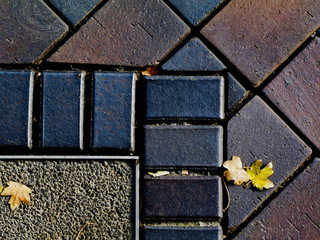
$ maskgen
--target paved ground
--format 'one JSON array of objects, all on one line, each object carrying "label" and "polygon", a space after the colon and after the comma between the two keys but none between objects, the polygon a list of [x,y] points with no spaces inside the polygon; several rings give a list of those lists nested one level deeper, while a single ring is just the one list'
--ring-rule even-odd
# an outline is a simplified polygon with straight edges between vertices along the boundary
[{"label": "paved ground", "polygon": [[[70,1],[54,0],[3,0],[0,4],[0,158],[1,180],[4,186],[7,181],[21,181],[32,189],[30,206],[22,205],[12,213],[7,203],[8,197],[1,197],[0,235],[4,239],[77,239],[109,239],[252,239],[320,239],[319,175],[320,131],[320,0],[265,1],[229,0],[101,0]],[[276,185],[268,190],[245,189],[228,183],[230,195],[230,208],[223,212],[229,200],[222,179],[222,162],[231,159],[233,155],[239,155],[247,167],[258,159],[273,163],[274,173],[269,179]],[[148,172],[154,172],[168,170],[169,176],[152,177]]]}]

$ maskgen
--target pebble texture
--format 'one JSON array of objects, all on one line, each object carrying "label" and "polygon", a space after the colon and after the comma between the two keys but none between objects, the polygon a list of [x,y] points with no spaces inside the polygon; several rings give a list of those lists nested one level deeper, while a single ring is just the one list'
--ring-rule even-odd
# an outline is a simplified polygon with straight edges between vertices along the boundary
[{"label": "pebble texture", "polygon": [[281,192],[279,196],[275,199],[235,238],[239,240],[274,239],[317,239],[320,235],[320,210],[319,197],[320,199],[319,184],[320,159],[317,159],[306,169],[291,183]]},{"label": "pebble texture", "polygon": [[40,0],[2,0],[0,6],[0,33],[0,63],[33,63],[43,55],[66,33],[68,29],[67,25],[63,22]]},{"label": "pebble texture", "polygon": [[136,75],[131,73],[94,72],[93,95],[92,131],[92,143],[93,149],[102,149],[107,148],[116,149],[127,149],[134,150],[134,139],[133,135],[134,129],[134,90]]},{"label": "pebble texture", "polygon": [[223,0],[200,0],[202,1],[194,0],[183,0],[185,1],[177,0],[169,0],[187,19],[188,21],[194,25],[196,25],[201,22],[204,18],[208,16],[210,12],[216,8],[222,1]]},{"label": "pebble texture", "polygon": [[88,63],[135,66],[153,65],[157,61],[164,57],[170,49],[174,47],[189,31],[189,28],[178,18],[176,14],[172,11],[160,0],[137,0],[133,1],[129,0],[110,0],[74,35],[48,60],[52,62]]},{"label": "pebble texture", "polygon": [[103,239],[108,240],[133,239],[134,229],[134,179],[133,174],[134,166],[125,162],[115,161],[85,161],[77,162],[68,160],[46,161],[13,161],[7,160],[0,162],[1,179],[4,185],[7,181],[19,181],[23,173],[23,183],[32,189],[30,206],[23,204],[17,209],[12,212],[7,203],[10,197],[0,197],[1,202],[0,233],[0,239],[32,239],[36,240],[51,239],[76,239],[77,234],[87,221],[96,224],[87,226],[82,233],[80,239]]},{"label": "pebble texture", "polygon": [[163,70],[172,71],[220,71],[226,68],[218,58],[197,38],[192,38],[177,52],[166,62],[164,64],[162,67]]},{"label": "pebble texture", "polygon": [[223,155],[223,130],[221,126],[154,126],[150,125],[145,127],[145,131],[144,135],[145,145],[144,150],[145,164],[147,168],[179,167],[213,167],[217,168],[221,166]]},{"label": "pebble texture", "polygon": [[271,162],[273,163],[274,173],[269,179],[274,183],[275,188],[261,191],[252,188],[244,189],[242,187],[231,185],[228,186],[230,192],[231,200],[230,208],[228,210],[228,214],[229,228],[237,226],[289,176],[299,165],[303,163],[307,156],[311,154],[311,149],[290,129],[259,97],[255,97],[236,114],[228,123],[227,144],[227,159],[231,159],[233,155],[239,156],[242,160],[244,166],[249,166],[258,159],[262,159],[264,164]]},{"label": "pebble texture", "polygon": [[42,147],[53,148],[80,148],[80,101],[80,97],[81,79],[81,72],[44,72],[41,77],[42,89]]},{"label": "pebble texture", "polygon": [[320,69],[320,38],[316,37],[305,49],[286,66],[264,90],[264,92],[283,113],[316,145],[320,150]]},{"label": "pebble texture", "polygon": [[17,146],[27,148],[28,146],[28,119],[29,97],[29,90],[30,78],[34,76],[30,72],[18,71],[0,71],[0,147]]},{"label": "pebble texture", "polygon": [[153,118],[215,118],[219,119],[224,117],[224,81],[223,77],[207,76],[190,77],[182,76],[154,76],[145,78],[146,106],[146,117]]},{"label": "pebble texture", "polygon": [[101,0],[70,0],[66,1],[56,0],[49,0],[67,19],[68,21],[74,25],[88,14]]},{"label": "pebble texture", "polygon": [[217,219],[222,217],[222,186],[220,177],[216,176],[203,177],[201,176],[183,176],[185,177],[172,176],[160,177],[154,178],[150,176],[144,176],[143,201],[143,215],[147,218],[172,218],[179,219],[204,218]]},{"label": "pebble texture", "polygon": [[235,104],[239,102],[245,95],[246,93],[246,89],[232,76],[229,72],[228,75],[228,97],[227,102],[228,100],[227,107],[228,105],[228,110],[231,110]]},{"label": "pebble texture", "polygon": [[203,28],[201,32],[215,46],[255,85],[260,83],[273,71],[308,37],[320,26],[320,0],[292,0],[289,5],[287,0],[271,1],[260,1],[232,0]]},{"label": "pebble texture", "polygon": [[173,240],[171,239],[178,240],[221,240],[222,238],[222,229],[219,227],[210,228],[208,227],[202,227],[198,228],[192,227],[144,227],[143,234],[143,239],[146,240]]}]

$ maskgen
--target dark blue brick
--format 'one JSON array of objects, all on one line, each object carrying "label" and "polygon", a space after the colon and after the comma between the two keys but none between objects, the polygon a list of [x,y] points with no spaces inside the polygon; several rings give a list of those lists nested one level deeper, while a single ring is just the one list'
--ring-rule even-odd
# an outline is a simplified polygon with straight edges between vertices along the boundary
[{"label": "dark blue brick", "polygon": [[144,152],[145,160],[145,164],[147,168],[178,167],[220,167],[222,163],[223,147],[223,130],[221,126],[154,126],[150,125],[145,127],[145,134],[144,132],[145,144]]},{"label": "dark blue brick", "polygon": [[224,81],[223,77],[209,76],[188,77],[180,76],[154,76],[146,78],[146,117],[153,118],[212,118],[219,119],[224,117]]},{"label": "dark blue brick", "polygon": [[41,77],[42,83],[42,101],[43,106],[42,115],[42,147],[55,148],[82,148],[83,139],[80,133],[83,129],[80,130],[80,125],[82,122],[80,119],[80,105],[81,99],[80,95],[81,91],[81,85],[82,81],[81,72],[44,72]]},{"label": "dark blue brick", "polygon": [[[13,71],[0,71],[0,146],[8,146],[31,147],[31,127],[32,121],[32,116],[29,116],[29,104],[32,110],[32,99],[29,103],[29,92],[33,91],[33,72]],[[30,84],[32,87],[30,90]],[[29,127],[30,131],[27,131]]]},{"label": "dark blue brick", "polygon": [[184,46],[167,61],[162,67],[163,70],[174,71],[220,71],[226,68],[216,56],[197,38],[193,38],[187,42],[185,46]]},{"label": "dark blue brick", "polygon": [[228,74],[228,110],[232,109],[232,107],[244,97],[246,93],[246,89],[230,74]]},{"label": "dark blue brick", "polygon": [[185,1],[179,0],[169,0],[187,19],[189,21],[194,25],[197,25],[204,18],[208,16],[208,14],[218,6],[222,0],[200,0],[202,1],[196,0],[183,0]]},{"label": "dark blue brick", "polygon": [[120,73],[94,72],[93,97],[93,101],[92,144],[94,149],[110,148],[119,149],[125,149],[134,150],[134,145],[133,133],[134,129],[134,96],[136,75],[131,73]]},{"label": "dark blue brick", "polygon": [[143,232],[143,239],[146,240],[202,240],[221,240],[222,238],[222,229],[219,227],[157,227],[145,226]]},{"label": "dark blue brick", "polygon": [[101,0],[67,0],[69,1],[61,0],[49,0],[67,19],[70,22],[74,25],[80,20],[88,14]]},{"label": "dark blue brick", "polygon": [[186,219],[190,220],[191,218],[204,219],[217,219],[222,217],[222,186],[220,177],[216,176],[170,176],[154,178],[150,176],[145,176],[144,180],[143,205],[143,213],[145,218],[163,218]]}]

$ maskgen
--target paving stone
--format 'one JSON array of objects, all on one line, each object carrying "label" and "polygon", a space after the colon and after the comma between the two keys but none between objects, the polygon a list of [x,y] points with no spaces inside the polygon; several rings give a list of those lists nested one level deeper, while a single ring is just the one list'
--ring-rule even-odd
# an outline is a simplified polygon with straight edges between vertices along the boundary
[{"label": "paving stone", "polygon": [[284,68],[264,90],[264,92],[283,113],[316,145],[320,150],[320,70],[320,38],[316,37],[307,47]]},{"label": "paving stone", "polygon": [[66,19],[74,25],[88,14],[101,0],[70,0],[66,1],[60,0],[49,0],[66,18]]},{"label": "paving stone", "polygon": [[145,144],[144,148],[145,166],[148,168],[179,167],[220,167],[222,163],[223,153],[223,130],[221,126],[177,126],[173,125],[166,126],[146,125],[144,136]]},{"label": "paving stone", "polygon": [[40,56],[44,55],[47,51],[52,46],[66,33],[68,29],[67,25],[63,22],[40,0],[2,0],[0,7],[0,30],[1,34],[0,39],[0,63],[34,63]]},{"label": "paving stone", "polygon": [[193,76],[195,77],[187,76],[154,76],[152,77],[146,77],[145,85],[146,99],[146,117],[153,118],[214,118],[218,119],[224,117],[224,81],[223,77],[209,76]]},{"label": "paving stone", "polygon": [[81,89],[84,89],[84,76],[79,72],[44,72],[41,77],[42,89],[42,147],[49,148],[78,148],[83,149],[83,114],[84,95],[81,96]]},{"label": "paving stone", "polygon": [[156,0],[139,0],[133,1],[113,0],[107,2],[94,16],[54,54],[49,60],[53,62],[84,63],[90,63],[114,65],[136,66],[153,65],[157,61],[162,59],[167,53],[171,49],[189,32],[189,28],[180,20],[176,14],[167,7],[162,1]]},{"label": "paving stone", "polygon": [[[29,102],[29,93],[33,93],[33,73],[28,71],[10,71],[2,70],[0,73],[0,130],[0,147],[20,147],[24,148],[31,147],[31,127],[32,122],[29,118],[29,104],[32,110],[32,102]],[[32,116],[30,116],[31,120]]]},{"label": "paving stone", "polygon": [[192,38],[176,53],[166,62],[162,66],[162,70],[175,71],[220,71],[226,68],[220,60],[197,38]]},{"label": "paving stone", "polygon": [[201,22],[204,18],[208,16],[210,12],[216,8],[222,1],[223,0],[204,0],[200,1],[196,0],[187,0],[183,1],[179,0],[169,0],[187,19],[190,22],[194,25],[196,25]]},{"label": "paving stone", "polygon": [[202,218],[200,219],[208,218],[217,219],[222,217],[222,186],[220,177],[216,176],[185,176],[181,177],[177,176],[161,177],[154,178],[150,176],[145,176],[144,180],[143,197],[143,213],[145,218],[170,218],[181,219],[186,218],[190,220],[192,218]]},{"label": "paving stone", "polygon": [[146,226],[143,230],[143,239],[146,240],[173,240],[171,239],[180,240],[221,240],[222,238],[222,229],[219,227],[212,227],[214,228],[208,227],[156,227]]},{"label": "paving stone", "polygon": [[245,95],[247,93],[245,88],[229,73],[228,74],[228,105],[228,110],[231,110],[235,104],[239,102]]},{"label": "paving stone", "polygon": [[92,146],[94,150],[107,148],[116,149],[123,149],[134,150],[134,120],[135,88],[136,74],[131,73],[94,72],[93,94],[92,137]]},{"label": "paving stone", "polygon": [[36,240],[49,239],[64,239],[68,240],[75,239],[78,233],[86,222],[96,223],[86,228],[79,239],[133,239],[134,233],[134,164],[117,160],[99,161],[91,160],[73,161],[69,159],[56,160],[27,161],[19,160],[0,160],[1,181],[5,186],[7,181],[15,181],[19,182],[23,173],[22,182],[32,189],[30,205],[22,204],[12,212],[8,203],[9,197],[1,197],[0,208],[1,212],[0,221],[1,228],[0,239],[32,239]]},{"label": "paving stone", "polygon": [[305,40],[320,26],[320,0],[294,0],[289,3],[285,0],[274,1],[272,4],[268,1],[259,1],[233,0],[216,15],[200,32],[210,41],[254,84],[258,84],[262,81],[272,72]]},{"label": "paving stone", "polygon": [[227,159],[231,159],[233,155],[239,156],[242,160],[244,166],[249,166],[258,159],[262,159],[264,164],[271,162],[273,163],[274,173],[270,178],[276,187],[271,189],[262,191],[251,188],[245,189],[239,186],[229,185],[229,189],[231,198],[231,202],[228,214],[229,228],[237,226],[263,201],[299,166],[303,163],[307,156],[311,154],[311,149],[280,119],[259,97],[255,97],[236,114],[228,123],[227,144]]},{"label": "paving stone", "polygon": [[255,218],[252,221],[236,238],[248,240],[253,239],[318,239],[320,235],[320,217],[320,205],[318,201],[320,197],[319,188],[320,159],[317,159],[291,183]]}]

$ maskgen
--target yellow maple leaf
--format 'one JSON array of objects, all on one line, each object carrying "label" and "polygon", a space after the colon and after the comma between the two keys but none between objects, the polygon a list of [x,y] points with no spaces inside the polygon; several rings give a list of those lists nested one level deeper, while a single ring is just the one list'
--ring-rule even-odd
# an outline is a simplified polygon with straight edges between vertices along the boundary
[{"label": "yellow maple leaf", "polygon": [[249,166],[247,169],[247,172],[251,181],[253,186],[261,190],[264,188],[268,189],[275,186],[274,185],[269,179],[266,179],[274,173],[273,169],[273,166],[271,162],[266,165],[262,170],[261,168],[262,160],[258,160],[252,164],[250,168]]},{"label": "yellow maple leaf", "polygon": [[6,196],[11,196],[11,197],[8,203],[9,203],[12,211],[20,205],[21,201],[27,204],[31,203],[30,202],[30,198],[29,193],[31,193],[31,189],[24,185],[16,182],[10,181],[6,184],[8,184],[8,187],[5,188],[1,194],[1,195]]},{"label": "yellow maple leaf", "polygon": [[247,173],[242,167],[242,163],[240,157],[237,156],[233,156],[232,159],[233,160],[225,161],[222,166],[229,170],[227,170],[224,172],[224,176],[225,176],[227,181],[229,181],[233,180],[235,185],[240,185],[244,182],[245,182],[249,181],[249,177]]},{"label": "yellow maple leaf", "polygon": [[0,186],[0,194],[2,192],[3,188],[3,186]]}]

